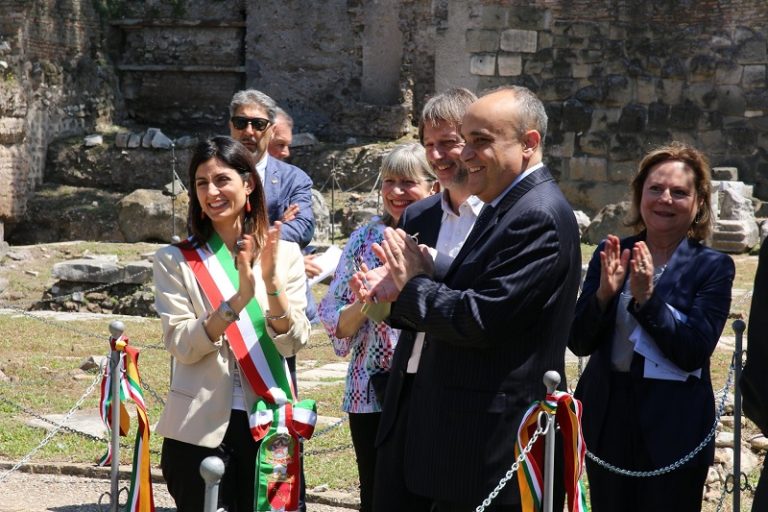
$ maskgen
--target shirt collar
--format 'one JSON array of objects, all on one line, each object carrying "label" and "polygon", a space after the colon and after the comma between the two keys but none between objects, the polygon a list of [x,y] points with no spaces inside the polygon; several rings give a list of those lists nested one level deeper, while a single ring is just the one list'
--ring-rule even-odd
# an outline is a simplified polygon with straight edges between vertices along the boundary
[{"label": "shirt collar", "polygon": [[266,168],[269,156],[268,152],[265,151],[264,155],[262,157],[256,164],[256,168],[257,174],[261,177],[263,183],[265,179]]},{"label": "shirt collar", "polygon": [[505,197],[508,192],[529,175],[540,168],[544,167],[543,162],[539,162],[526,170],[516,177],[514,181],[500,194],[489,203],[491,206],[496,207],[503,197]]},{"label": "shirt collar", "polygon": [[[482,201],[474,195],[470,195],[459,207],[459,216],[461,213],[461,206],[467,204],[476,216],[477,216],[484,205]],[[441,206],[444,214],[457,216],[453,211],[453,209],[449,199],[449,193],[447,189],[441,193]]]}]

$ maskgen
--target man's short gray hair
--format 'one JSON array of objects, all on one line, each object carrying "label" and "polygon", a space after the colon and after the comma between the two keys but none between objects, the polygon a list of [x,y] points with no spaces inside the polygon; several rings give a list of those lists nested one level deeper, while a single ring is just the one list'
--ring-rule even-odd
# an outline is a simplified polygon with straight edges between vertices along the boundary
[{"label": "man's short gray hair", "polygon": [[275,118],[281,118],[285,119],[287,125],[291,128],[293,128],[294,124],[294,120],[293,119],[285,110],[278,106],[276,109],[275,114]]},{"label": "man's short gray hair", "polygon": [[424,127],[428,124],[433,127],[445,120],[456,127],[460,126],[462,119],[468,108],[473,102],[477,100],[477,96],[472,92],[465,88],[451,88],[429,99],[423,108],[419,123],[419,139],[423,144]]},{"label": "man's short gray hair", "polygon": [[514,95],[519,107],[519,112],[517,120],[517,124],[514,128],[521,140],[526,131],[531,130],[537,130],[541,136],[541,143],[542,147],[547,134],[548,118],[545,108],[541,100],[529,89],[523,86],[511,85],[505,85],[489,91],[483,94],[483,96],[496,92],[505,91],[511,91]]},{"label": "man's short gray hair", "polygon": [[236,92],[233,96],[229,106],[230,116],[233,116],[237,109],[243,106],[256,105],[262,107],[267,111],[267,115],[270,122],[274,124],[277,109],[278,109],[276,102],[271,97],[260,91],[255,89],[247,89]]}]

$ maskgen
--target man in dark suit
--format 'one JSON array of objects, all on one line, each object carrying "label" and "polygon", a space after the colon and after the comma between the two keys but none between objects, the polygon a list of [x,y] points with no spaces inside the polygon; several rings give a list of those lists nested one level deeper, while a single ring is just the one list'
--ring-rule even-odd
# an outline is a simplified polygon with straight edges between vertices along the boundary
[{"label": "man in dark suit", "polygon": [[[443,275],[462,247],[483,205],[481,201],[468,191],[468,172],[460,158],[464,143],[460,133],[461,120],[469,106],[478,98],[467,89],[453,88],[433,97],[425,104],[419,123],[420,140],[425,149],[427,158],[439,180],[440,192],[409,206],[401,216],[400,225],[407,233],[417,236],[420,243],[435,249],[435,265]],[[374,508],[378,510],[408,510],[411,498],[403,478],[402,456],[405,446],[406,415],[412,382],[417,371],[425,333],[402,329],[393,358],[388,380],[390,384],[385,394],[377,439],[377,462],[374,495]]]},{"label": "man in dark suit", "polygon": [[[315,222],[312,210],[312,181],[304,171],[269,155],[268,148],[273,135],[278,107],[274,100],[263,92],[253,89],[236,92],[230,103],[230,116],[229,125],[231,137],[239,141],[250,150],[256,163],[256,168],[263,185],[269,222],[284,221],[281,228],[281,239],[297,243],[303,250],[313,238]],[[306,316],[312,322],[317,321],[316,305],[308,286]],[[287,362],[295,388],[297,388],[296,369],[296,356],[287,358]],[[305,492],[302,460],[302,482],[300,502],[300,510],[306,510],[305,501]]]},{"label": "man in dark suit", "polygon": [[[754,282],[752,302],[749,318],[748,341],[748,358],[741,377],[740,384],[743,395],[743,404],[745,415],[754,421],[764,436],[768,436],[768,241],[764,241],[760,249],[759,260]],[[763,467],[753,502],[751,511],[756,512],[768,510],[768,465],[764,462]]]},{"label": "man in dark suit", "polygon": [[[367,287],[359,274],[353,283],[363,300],[393,301],[388,321],[394,326],[426,333],[420,364],[412,385],[402,465],[408,491],[423,501],[414,503],[410,510],[465,511],[473,509],[491,492],[512,464],[516,430],[528,405],[546,396],[542,378],[547,370],[559,371],[562,389],[565,385],[564,355],[580,277],[579,231],[572,210],[546,167],[541,162],[547,119],[544,107],[535,95],[523,87],[509,87],[489,93],[470,106],[461,128],[465,143],[461,157],[469,170],[468,189],[487,204],[466,242],[440,282],[434,278],[433,261],[403,232],[388,230],[379,252],[387,265],[366,273]],[[520,511],[520,498],[516,485],[507,485],[487,510]],[[564,499],[562,485],[556,486],[554,510],[561,510]]]}]

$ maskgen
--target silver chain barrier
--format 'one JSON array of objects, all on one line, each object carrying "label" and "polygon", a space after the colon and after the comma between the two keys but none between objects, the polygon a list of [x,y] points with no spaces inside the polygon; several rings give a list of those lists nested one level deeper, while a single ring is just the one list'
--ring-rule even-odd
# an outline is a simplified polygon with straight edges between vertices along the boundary
[{"label": "silver chain barrier", "polygon": [[54,436],[61,430],[71,417],[80,407],[85,400],[93,391],[101,381],[102,373],[98,373],[84,393],[67,413],[60,424],[51,430],[42,441],[10,469],[0,476],[0,484],[12,473],[29,462],[35,453],[47,445]]},{"label": "silver chain barrier", "polygon": [[[501,479],[497,485],[474,511],[477,512],[484,512],[486,507],[490,506],[491,502],[495,499],[508,482],[514,475],[524,461],[529,452],[530,452],[539,436],[547,433],[553,422],[547,418],[545,428],[541,428],[541,421],[538,422],[537,428],[526,446],[507,472]],[[547,412],[541,411],[539,414],[539,419],[543,415],[548,416]]]},{"label": "silver chain barrier", "polygon": [[725,386],[721,389],[722,395],[714,423],[709,433],[701,443],[692,451],[673,463],[658,469],[647,471],[636,471],[620,468],[609,463],[603,460],[588,450],[586,454],[589,459],[605,469],[623,476],[639,478],[653,477],[668,473],[678,469],[691,460],[706,447],[715,435],[717,430],[717,426],[724,411],[728,390],[731,386],[735,369],[733,361],[730,366]]}]

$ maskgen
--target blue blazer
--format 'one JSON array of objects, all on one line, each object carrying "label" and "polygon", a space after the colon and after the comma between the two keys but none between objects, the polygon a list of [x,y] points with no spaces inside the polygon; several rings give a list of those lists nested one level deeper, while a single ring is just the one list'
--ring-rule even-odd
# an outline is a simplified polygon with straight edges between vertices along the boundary
[{"label": "blue blazer", "polygon": [[[716,346],[728,316],[735,269],[733,261],[729,256],[708,248],[693,240],[685,240],[673,253],[650,298],[639,311],[634,311],[634,300],[629,303],[629,311],[654,340],[666,357],[683,370],[690,371],[702,368],[701,379],[691,376],[684,382],[643,378],[644,357],[634,353],[630,372],[638,401],[640,423],[637,427],[644,439],[656,468],[668,465],[690,452],[706,437],[714,423],[714,397],[710,377],[710,357]],[[595,296],[600,280],[600,252],[604,246],[604,241],[597,248],[591,260],[577,305],[568,346],[578,356],[591,356],[574,395],[583,402],[582,427],[588,449],[598,445],[605,416],[611,412],[605,409],[610,391],[611,352],[618,298],[614,299],[603,314],[600,310]],[[711,464],[714,456],[714,441],[688,464]],[[635,242],[645,238],[642,234],[621,240],[621,249],[631,248]],[[686,322],[676,319],[668,305],[688,316]],[[595,453],[610,463],[610,453]]]},{"label": "blue blazer", "polygon": [[[404,477],[410,491],[440,500],[475,505],[487,496],[514,461],[513,446],[523,413],[532,402],[543,398],[546,391],[541,379],[547,370],[558,370],[565,387],[564,354],[569,326],[567,320],[573,315],[580,275],[579,231],[572,210],[548,170],[542,167],[524,179],[501,199],[489,224],[479,233],[473,231],[441,281],[418,275],[407,283],[392,308],[389,320],[396,327],[426,333],[419,369],[414,380],[408,416]],[[497,498],[503,503],[519,503],[517,485],[508,485]],[[386,392],[387,396],[396,384],[391,378]],[[383,413],[388,413],[388,395]]]},{"label": "blue blazer", "polygon": [[299,205],[299,211],[295,219],[282,225],[281,236],[283,240],[295,242],[302,248],[306,247],[313,238],[315,223],[312,211],[312,198],[311,191],[313,183],[307,174],[299,168],[268,156],[265,173],[264,188],[266,198],[268,215],[270,223],[280,220],[288,206],[295,203]]}]

